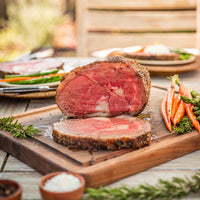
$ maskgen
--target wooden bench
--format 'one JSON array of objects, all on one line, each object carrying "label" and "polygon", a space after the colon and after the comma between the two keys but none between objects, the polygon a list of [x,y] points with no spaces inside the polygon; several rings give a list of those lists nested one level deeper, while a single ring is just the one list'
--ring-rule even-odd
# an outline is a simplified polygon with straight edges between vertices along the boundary
[{"label": "wooden bench", "polygon": [[200,2],[195,0],[144,0],[146,1],[138,0],[76,0],[76,16],[78,44],[77,47],[77,56],[88,56],[91,52],[108,48],[125,47],[136,45],[142,45],[156,42],[160,42],[170,46],[190,48],[196,48],[200,43],[200,25],[198,27],[196,23],[200,24],[200,12],[199,6]]}]

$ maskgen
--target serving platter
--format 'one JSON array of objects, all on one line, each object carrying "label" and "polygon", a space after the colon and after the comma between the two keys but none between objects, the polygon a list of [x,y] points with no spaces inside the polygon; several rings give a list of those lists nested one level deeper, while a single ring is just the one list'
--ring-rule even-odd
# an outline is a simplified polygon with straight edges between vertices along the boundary
[{"label": "serving platter", "polygon": [[[74,69],[74,68],[85,65],[91,62],[93,62],[97,60],[97,58],[87,57],[82,58],[76,57],[68,57],[66,58],[62,57],[61,57],[54,58],[65,63],[63,67],[65,72],[67,73]],[[27,93],[19,94],[15,93],[7,94],[0,93],[0,96],[3,97],[14,98],[25,99],[44,98],[54,97],[56,93],[56,91],[48,91],[46,92],[39,92]],[[22,85],[11,84],[4,82],[0,82],[0,87],[4,87],[2,88],[9,87],[24,87],[41,86],[45,86],[54,87],[58,86],[60,82],[59,81],[57,82],[42,84],[38,84]]]},{"label": "serving platter", "polygon": [[140,64],[150,65],[161,66],[161,65],[166,66],[166,65],[169,66],[179,65],[177,66],[181,67],[181,65],[190,63],[194,62],[196,58],[195,56],[191,56],[189,59],[183,60],[171,60],[167,61],[155,60],[147,60],[133,59],[135,60]]},{"label": "serving platter", "polygon": [[[170,75],[176,73],[181,73],[196,70],[199,68],[200,64],[199,54],[199,50],[197,49],[187,48],[182,49],[186,51],[189,53],[194,54],[190,57],[191,58],[186,60],[170,61],[166,61],[146,60],[138,60],[130,58],[125,57],[123,58],[131,60],[135,60],[140,64],[148,66],[149,72],[150,70],[151,75],[165,75],[163,76]],[[136,51],[141,49],[141,45],[136,45],[138,46],[134,46],[123,48],[114,48],[103,50],[96,51],[91,53],[91,55],[95,57],[100,59],[104,59],[107,58],[110,53],[117,51],[122,51],[128,53]]]},{"label": "serving platter", "polygon": [[160,113],[160,104],[167,91],[152,87],[149,102],[142,115],[147,115],[152,125],[152,131],[153,135],[151,145],[134,151],[130,149],[125,150],[111,151],[106,150],[102,151],[92,152],[85,150],[70,149],[60,144],[55,143],[52,138],[52,127],[53,123],[59,121],[63,116],[63,115],[56,105],[41,108],[18,114],[13,116],[25,125],[35,124],[33,125],[41,130],[41,136],[35,136],[26,140],[14,138],[10,132],[0,130],[0,149],[9,153],[38,171],[39,172],[44,174],[49,173],[54,171],[65,170],[81,174],[83,175],[86,181],[86,186],[91,187],[97,187],[108,184],[115,181],[133,174],[137,173],[191,152],[200,149],[200,134],[196,131],[183,135],[178,136],[168,132],[165,126]]},{"label": "serving platter", "polygon": [[38,92],[24,93],[20,94],[16,93],[0,93],[0,96],[3,97],[11,98],[20,99],[38,99],[55,97],[56,93],[56,91],[48,91],[44,92]]}]

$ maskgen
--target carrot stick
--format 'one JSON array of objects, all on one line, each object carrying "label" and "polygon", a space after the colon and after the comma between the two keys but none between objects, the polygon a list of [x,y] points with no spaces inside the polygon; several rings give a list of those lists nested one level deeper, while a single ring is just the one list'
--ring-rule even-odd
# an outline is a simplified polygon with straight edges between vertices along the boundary
[{"label": "carrot stick", "polygon": [[180,98],[180,94],[176,94],[178,95],[175,95],[172,107],[172,111],[171,120],[174,124],[174,117],[178,109],[181,99]]},{"label": "carrot stick", "polygon": [[173,110],[172,106],[173,107],[175,92],[175,81],[177,77],[176,75],[172,77],[171,82],[171,89],[170,87],[167,99],[167,111],[168,121],[170,121],[172,117],[172,108]]},{"label": "carrot stick", "polygon": [[174,99],[175,89],[174,88],[170,88],[167,98],[167,115],[169,122],[171,120],[172,116],[172,107]]},{"label": "carrot stick", "polygon": [[166,95],[162,101],[161,106],[161,113],[163,117],[165,124],[167,128],[170,132],[172,131],[172,127],[171,122],[168,118],[167,113],[167,104],[168,94],[167,97]]},{"label": "carrot stick", "polygon": [[54,76],[59,76],[57,75],[62,76],[63,76],[67,73],[54,73],[56,74],[42,75],[44,76],[30,77],[18,77],[5,79],[1,79],[0,82],[11,82],[16,81],[27,80],[40,78]]},{"label": "carrot stick", "polygon": [[[195,115],[194,116],[193,108],[192,110],[193,106],[190,102],[190,104],[186,104],[185,102],[185,106],[186,112],[192,123],[195,128],[200,132],[200,125]],[[190,92],[187,87],[182,84],[179,87],[179,92],[181,96],[185,96],[189,98],[192,98],[191,94],[190,93]]]},{"label": "carrot stick", "polygon": [[177,123],[181,122],[180,121],[182,117],[183,118],[185,114],[185,101],[184,103],[181,99],[180,102],[178,106],[178,108],[173,118],[174,127]]}]

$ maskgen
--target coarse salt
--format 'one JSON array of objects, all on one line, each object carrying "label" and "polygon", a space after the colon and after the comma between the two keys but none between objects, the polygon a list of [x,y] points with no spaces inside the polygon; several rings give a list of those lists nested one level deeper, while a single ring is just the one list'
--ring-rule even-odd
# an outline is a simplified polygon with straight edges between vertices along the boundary
[{"label": "coarse salt", "polygon": [[77,189],[81,186],[81,182],[80,182],[79,178],[76,177],[70,174],[62,173],[61,173],[46,181],[45,186],[44,184],[44,189],[45,189],[52,192],[67,192],[72,191]]}]

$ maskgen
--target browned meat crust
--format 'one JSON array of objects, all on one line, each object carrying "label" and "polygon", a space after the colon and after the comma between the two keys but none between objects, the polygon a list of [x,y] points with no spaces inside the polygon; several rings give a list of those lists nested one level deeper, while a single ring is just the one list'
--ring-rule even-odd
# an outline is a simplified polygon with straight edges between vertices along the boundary
[{"label": "browned meat crust", "polygon": [[[86,119],[70,119],[63,121],[55,123],[53,127],[53,137],[56,142],[70,147],[82,149],[99,150],[101,149],[116,150],[124,148],[128,148],[137,149],[149,145],[151,140],[151,126],[149,122],[144,120],[138,119],[134,117],[129,117],[121,119],[123,121],[118,121],[117,124],[109,124],[106,127],[106,120],[104,125],[100,124],[94,120],[98,119],[102,119],[101,117],[99,118],[90,118],[90,122]],[[75,129],[74,131],[74,124],[83,124],[79,126],[83,130]],[[138,122],[140,127],[134,126],[134,120],[137,120],[136,125]],[[122,126],[126,126],[123,120],[127,121],[129,125],[125,128]],[[121,129],[119,128],[112,128],[121,125]],[[116,119],[115,117],[111,120]],[[133,127],[131,127],[133,123]]]}]

